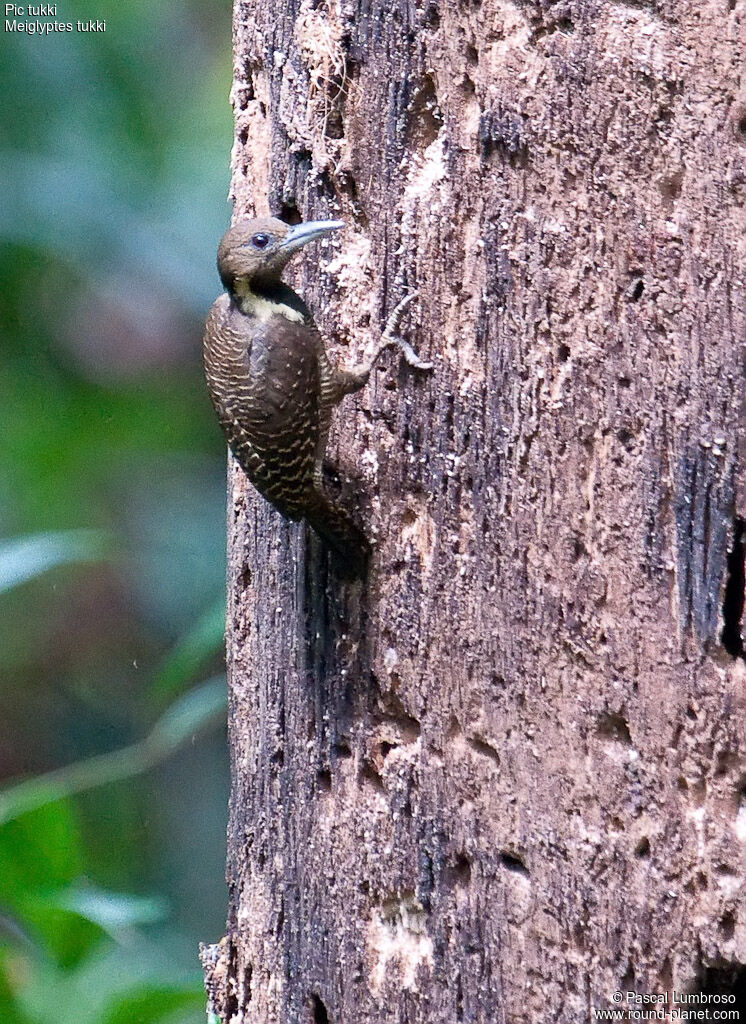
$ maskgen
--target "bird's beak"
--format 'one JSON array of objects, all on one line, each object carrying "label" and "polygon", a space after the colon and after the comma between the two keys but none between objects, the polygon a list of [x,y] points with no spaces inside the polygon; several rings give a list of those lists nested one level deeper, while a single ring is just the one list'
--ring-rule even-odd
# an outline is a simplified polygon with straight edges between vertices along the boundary
[{"label": "bird's beak", "polygon": [[290,255],[308,243],[323,237],[346,226],[344,221],[310,221],[293,226],[281,243],[279,248],[286,255]]}]

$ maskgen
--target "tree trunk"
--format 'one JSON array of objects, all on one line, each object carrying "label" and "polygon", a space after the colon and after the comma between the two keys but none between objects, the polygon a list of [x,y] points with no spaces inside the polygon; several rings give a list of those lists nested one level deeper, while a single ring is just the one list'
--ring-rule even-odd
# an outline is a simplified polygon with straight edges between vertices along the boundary
[{"label": "tree trunk", "polygon": [[417,289],[407,337],[436,368],[425,376],[388,357],[365,392],[340,406],[328,454],[340,472],[342,497],[376,545],[366,582],[341,581],[308,528],[285,522],[231,469],[228,651],[233,784],[229,838],[230,919],[223,1017],[235,1024],[442,1024],[592,1020],[616,992],[729,994],[746,1014],[746,673],[741,636],[744,582],[743,377],[746,157],[746,91],[741,91],[745,0],[474,0],[448,4],[434,0],[253,0],[235,5],[236,212],[347,220],[348,228],[324,249],[308,249],[292,278],[345,363],[373,345],[388,313],[405,292]]}]

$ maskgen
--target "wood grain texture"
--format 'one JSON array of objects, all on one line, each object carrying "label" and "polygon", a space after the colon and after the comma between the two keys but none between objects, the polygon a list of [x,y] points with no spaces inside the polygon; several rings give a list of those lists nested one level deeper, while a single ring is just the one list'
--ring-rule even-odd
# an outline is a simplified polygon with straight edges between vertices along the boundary
[{"label": "wood grain texture", "polygon": [[[340,582],[304,526],[287,523],[250,491],[234,466],[231,477],[228,647],[233,785],[229,838],[229,1020],[262,1024],[518,1024],[586,1021],[618,989],[744,992],[746,965],[746,666],[738,650],[742,535],[729,562],[735,527],[745,514],[743,428],[746,100],[742,79],[746,10],[744,0],[380,2],[365,0],[254,0],[236,3],[233,188],[237,212],[348,220],[349,228],[325,248],[304,254],[293,281],[345,361],[374,344],[387,314],[406,290],[420,290],[408,320],[410,340],[436,371],[423,378],[391,358],[337,415],[329,451],[342,477],[342,496],[376,544],[367,584]],[[726,589],[730,643],[721,640]]]}]

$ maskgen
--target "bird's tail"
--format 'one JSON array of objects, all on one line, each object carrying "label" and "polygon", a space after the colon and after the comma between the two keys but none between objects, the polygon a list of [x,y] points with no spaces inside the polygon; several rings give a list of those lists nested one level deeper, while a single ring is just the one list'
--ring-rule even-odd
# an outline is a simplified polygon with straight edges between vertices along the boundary
[{"label": "bird's tail", "polygon": [[348,512],[335,503],[324,494],[316,493],[312,502],[304,511],[305,519],[332,552],[339,566],[346,575],[360,577],[364,574],[371,548],[367,539]]}]

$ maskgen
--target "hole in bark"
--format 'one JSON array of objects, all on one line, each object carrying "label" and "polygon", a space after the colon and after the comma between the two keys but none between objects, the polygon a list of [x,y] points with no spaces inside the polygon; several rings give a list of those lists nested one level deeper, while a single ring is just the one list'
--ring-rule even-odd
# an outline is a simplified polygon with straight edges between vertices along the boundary
[{"label": "hole in bark", "polygon": [[348,742],[344,740],[339,740],[333,747],[333,752],[337,758],[348,759],[352,757],[352,751]]},{"label": "hole in bark", "polygon": [[705,967],[700,975],[698,990],[699,994],[706,996],[734,996],[734,1000],[728,1000],[728,1011],[735,1011],[741,1019],[746,1012],[746,966],[740,963],[727,963]]},{"label": "hole in bark", "polygon": [[735,870],[729,864],[721,863],[715,866],[715,872],[718,876],[723,877],[734,877],[736,874]]},{"label": "hole in bark", "polygon": [[659,185],[661,193],[664,198],[671,200],[678,199],[681,194],[684,174],[683,170],[679,170],[667,177],[662,178]]},{"label": "hole in bark", "polygon": [[720,750],[716,756],[715,773],[716,777],[721,777],[731,772],[739,767],[741,763],[741,759],[738,753],[732,750]]},{"label": "hole in bark", "polygon": [[319,996],[315,992],[312,996],[312,1000],[313,1024],[329,1024],[329,1017],[325,1005]]},{"label": "hole in bark", "polygon": [[628,960],[627,968],[624,975],[621,980],[620,984],[622,991],[632,991],[634,988],[636,980],[636,973],[632,962]]},{"label": "hole in bark", "polygon": [[281,204],[279,215],[279,219],[289,224],[294,225],[301,223],[302,218],[294,200],[290,199]]},{"label": "hole in bark", "polygon": [[632,742],[628,724],[625,718],[620,713],[604,712],[599,716],[597,728],[598,734],[603,737],[631,746]]},{"label": "hole in bark", "polygon": [[448,740],[452,740],[462,734],[461,726],[455,715],[451,715],[450,718],[446,736]]},{"label": "hole in bark", "polygon": [[248,141],[248,128],[245,127],[240,130],[238,134],[238,140],[240,144],[245,146]]},{"label": "hole in bark", "polygon": [[650,845],[648,837],[644,836],[640,840],[636,846],[634,852],[638,858],[647,858],[650,853]]},{"label": "hole in bark", "polygon": [[719,923],[719,928],[724,940],[727,941],[734,937],[735,929],[735,915],[731,912],[727,912],[721,919]]},{"label": "hole in bark", "polygon": [[622,428],[617,432],[617,437],[621,444],[628,450],[629,450],[634,440],[634,435],[628,428]]},{"label": "hole in bark", "polygon": [[342,170],[338,176],[338,181],[339,189],[348,196],[353,205],[353,213],[356,219],[362,226],[367,227],[368,223],[368,219],[359,202],[359,197],[357,184],[354,175],[348,170]]},{"label": "hole in bark", "polygon": [[644,290],[644,281],[640,278],[634,285],[630,294],[630,301],[635,302],[639,301],[643,294]]},{"label": "hole in bark", "polygon": [[359,775],[361,782],[367,783],[373,787],[375,791],[382,793],[386,792],[384,784],[381,776],[369,761],[365,761],[361,767]]},{"label": "hole in bark", "polygon": [[565,362],[569,359],[571,352],[570,348],[565,344],[561,344],[558,349],[558,357],[560,362]]},{"label": "hole in bark", "polygon": [[479,56],[477,48],[471,44],[467,44],[466,51],[466,58],[468,63],[473,66],[478,64],[479,60]]},{"label": "hole in bark", "polygon": [[481,737],[469,737],[467,741],[473,751],[490,760],[496,765],[500,766],[500,756],[498,751],[489,743]]},{"label": "hole in bark", "polygon": [[471,879],[471,862],[466,854],[460,852],[456,857],[450,872],[453,884],[464,887],[469,886]]},{"label": "hole in bark", "polygon": [[558,32],[567,35],[573,34],[575,30],[575,26],[572,20],[567,17],[562,17],[553,22],[539,26],[532,32],[532,38],[536,43],[547,37],[551,37]]},{"label": "hole in bark", "polygon": [[659,986],[658,991],[665,991],[673,987],[673,977],[670,958],[666,957],[661,966],[659,973]]},{"label": "hole in bark", "polygon": [[239,110],[246,110],[250,101],[254,100],[255,97],[252,83],[248,82],[246,87],[237,91],[236,102]]},{"label": "hole in bark", "polygon": [[575,24],[571,17],[558,17],[558,19],[550,25],[536,31],[535,35],[536,39],[540,39],[544,36],[554,36],[555,32],[559,32],[566,36],[571,36],[575,31]]},{"label": "hole in bark", "polygon": [[576,562],[588,554],[587,550],[581,538],[576,535],[572,540],[572,544],[571,555],[573,562]]},{"label": "hole in bark", "polygon": [[500,863],[509,871],[526,877],[530,877],[530,873],[523,860],[518,856],[505,851],[500,852]]},{"label": "hole in bark", "polygon": [[430,75],[425,75],[410,104],[408,114],[408,133],[414,148],[422,152],[435,141],[444,122],[443,115],[439,105],[434,80]]},{"label": "hole in bark", "polygon": [[398,728],[403,742],[408,743],[415,742],[421,733],[420,722],[405,710],[402,700],[393,693],[381,694],[381,703],[385,710],[383,721],[392,721]]},{"label": "hole in bark", "polygon": [[428,6],[425,12],[424,17],[425,26],[434,31],[438,29],[440,25],[440,16],[437,6],[433,3]]},{"label": "hole in bark", "polygon": [[317,772],[317,784],[319,789],[327,792],[331,790],[332,784],[331,772],[325,768]]},{"label": "hole in bark", "polygon": [[380,743],[380,751],[381,757],[385,760],[389,753],[393,750],[397,748],[398,744],[385,741]]},{"label": "hole in bark", "polygon": [[744,592],[746,585],[746,575],[744,537],[746,530],[746,520],[738,517],[735,522],[732,548],[728,555],[726,584],[722,611],[723,627],[721,637],[723,645],[732,658],[745,658],[742,630],[742,623],[744,608]]},{"label": "hole in bark", "polygon": [[528,154],[528,132],[526,118],[522,113],[498,106],[483,113],[479,120],[478,135],[483,160],[487,161],[496,154],[501,154],[514,166],[526,166]]}]

